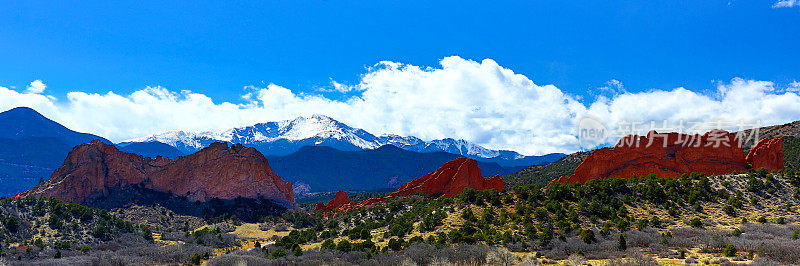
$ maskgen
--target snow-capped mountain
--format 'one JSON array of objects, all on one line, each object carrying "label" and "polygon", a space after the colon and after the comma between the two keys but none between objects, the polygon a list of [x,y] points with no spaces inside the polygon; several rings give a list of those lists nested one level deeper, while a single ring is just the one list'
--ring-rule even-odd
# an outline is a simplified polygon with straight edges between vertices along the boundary
[{"label": "snow-capped mountain", "polygon": [[[314,115],[310,117],[300,117],[290,120],[261,123],[250,126],[235,128],[221,132],[199,132],[169,131],[142,138],[129,140],[120,144],[143,142],[161,142],[174,147],[185,154],[190,154],[216,141],[238,143],[256,148],[267,156],[281,156],[290,154],[305,146],[326,146],[345,151],[375,149],[384,145],[393,145],[406,150],[423,153],[436,152],[446,152],[477,159],[485,159],[509,166],[529,165],[541,163],[539,159],[546,159],[538,156],[525,156],[512,151],[500,151],[488,149],[476,144],[463,140],[448,138],[437,140],[425,141],[413,136],[384,135],[376,136],[362,129],[354,128],[324,115]],[[559,157],[561,155],[551,155],[544,161],[550,161],[550,157]]]},{"label": "snow-capped mountain", "polygon": [[316,115],[309,117],[299,117],[293,120],[288,120],[273,122],[260,123],[250,126],[235,128],[220,132],[201,132],[169,131],[141,138],[126,141],[122,143],[147,142],[161,142],[174,147],[187,155],[207,146],[211,143],[219,141],[233,143],[239,143],[250,146],[262,146],[267,150],[261,152],[267,155],[285,155],[293,152],[303,146],[329,146],[344,150],[354,150],[373,149],[380,146],[375,136],[361,129],[352,128],[329,117],[320,115]]},{"label": "snow-capped mountain", "polygon": [[224,135],[212,133],[213,132],[190,132],[173,130],[141,138],[129,140],[122,142],[117,145],[123,147],[131,143],[160,142],[174,147],[184,154],[189,154],[197,151],[205,147],[214,142],[222,141],[224,142],[228,142]]}]

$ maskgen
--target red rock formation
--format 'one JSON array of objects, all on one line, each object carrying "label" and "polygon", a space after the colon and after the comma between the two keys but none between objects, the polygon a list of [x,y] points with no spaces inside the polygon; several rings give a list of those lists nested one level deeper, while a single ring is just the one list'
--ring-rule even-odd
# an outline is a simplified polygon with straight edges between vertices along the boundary
[{"label": "red rock formation", "polygon": [[62,166],[53,173],[50,179],[28,191],[23,192],[14,197],[35,196],[48,196],[79,204],[94,196],[106,195],[109,188],[137,184],[143,185],[145,188],[163,192],[170,192],[176,195],[186,196],[189,200],[205,202],[213,198],[223,199],[246,198],[266,198],[291,207],[296,205],[291,183],[284,181],[271,170],[265,157],[253,148],[248,148],[238,144],[229,147],[226,143],[215,143],[191,155],[174,159],[160,157],[153,159],[119,151],[116,147],[96,141],[77,146],[70,152]]},{"label": "red rock formation", "polygon": [[375,203],[382,202],[389,199],[388,195],[387,197],[375,198],[369,198],[362,201],[357,205],[359,206],[367,206]]},{"label": "red rock formation", "polygon": [[505,187],[503,180],[499,176],[495,176],[487,180],[481,175],[481,171],[477,165],[477,161],[462,157],[447,162],[435,171],[417,179],[404,184],[396,191],[385,197],[366,199],[357,204],[345,205],[338,210],[342,211],[367,206],[388,200],[395,197],[406,196],[419,192],[436,197],[442,196],[447,197],[453,197],[458,195],[467,187],[478,190],[483,190],[494,189],[498,191],[503,191]]},{"label": "red rock formation", "polygon": [[783,140],[780,138],[774,138],[772,139],[762,139],[752,148],[746,157],[746,162],[753,168],[765,168],[771,170],[782,170],[784,165],[783,146]]},{"label": "red rock formation", "polygon": [[748,168],[741,148],[735,134],[716,130],[700,135],[691,135],[675,133],[667,133],[661,134],[651,130],[646,137],[632,135],[622,138],[614,148],[604,148],[596,150],[579,165],[572,176],[557,178],[554,182],[578,182],[583,183],[591,179],[625,178],[655,174],[660,177],[678,177],[685,173],[695,172],[709,174],[726,174],[735,171],[742,171]]},{"label": "red rock formation", "polygon": [[355,203],[349,200],[347,193],[345,191],[339,190],[335,195],[334,199],[330,200],[326,205],[322,203],[317,203],[315,210],[324,211],[331,211],[336,210],[346,205],[354,205]]},{"label": "red rock formation", "polygon": [[502,179],[498,175],[488,180],[481,175],[481,171],[477,165],[477,161],[461,157],[448,162],[444,164],[437,170],[422,177],[404,184],[395,192],[389,196],[406,196],[418,192],[433,196],[453,197],[458,195],[467,187],[479,190],[495,189],[501,192],[505,187]]}]

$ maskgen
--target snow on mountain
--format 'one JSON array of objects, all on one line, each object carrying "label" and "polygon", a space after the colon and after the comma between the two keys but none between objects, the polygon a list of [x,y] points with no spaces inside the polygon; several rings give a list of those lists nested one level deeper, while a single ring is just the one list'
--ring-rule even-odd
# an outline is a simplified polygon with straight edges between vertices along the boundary
[{"label": "snow on mountain", "polygon": [[225,142],[230,142],[231,138],[224,133],[202,132],[190,132],[173,130],[141,138],[124,141],[118,145],[123,146],[129,143],[154,142],[160,142],[174,147],[185,154],[189,154],[197,151],[205,147],[214,142],[220,141]]},{"label": "snow on mountain", "polygon": [[354,128],[323,115],[314,115],[310,117],[298,117],[294,119],[274,122],[259,123],[251,126],[239,127],[220,132],[201,132],[169,131],[142,138],[129,140],[122,143],[143,142],[160,142],[170,145],[187,154],[194,152],[216,141],[239,143],[255,147],[266,155],[285,155],[296,151],[303,146],[328,146],[343,150],[355,150],[374,149],[384,145],[393,145],[406,150],[425,153],[430,152],[446,152],[474,158],[496,158],[504,160],[514,160],[527,157],[515,152],[491,150],[467,141],[448,138],[437,140],[425,141],[413,136],[386,135],[376,136],[362,129]]},{"label": "snow on mountain", "polygon": [[282,140],[292,142],[306,142],[313,139],[313,145],[320,145],[327,141],[334,140],[338,142],[348,143],[360,149],[373,149],[381,146],[376,141],[375,136],[361,129],[352,128],[329,117],[321,115],[314,115],[310,117],[299,117],[293,120],[287,120],[276,122],[261,123],[251,126],[236,128],[226,131],[226,134],[231,136],[230,140],[225,141],[246,144],[253,144],[274,142]]},{"label": "snow on mountain", "polygon": [[431,141],[432,144],[437,146],[442,149],[449,152],[459,154],[472,155],[477,156],[483,158],[491,158],[495,157],[499,155],[498,151],[488,149],[470,142],[463,140],[457,140],[450,138],[439,140],[435,140]]}]

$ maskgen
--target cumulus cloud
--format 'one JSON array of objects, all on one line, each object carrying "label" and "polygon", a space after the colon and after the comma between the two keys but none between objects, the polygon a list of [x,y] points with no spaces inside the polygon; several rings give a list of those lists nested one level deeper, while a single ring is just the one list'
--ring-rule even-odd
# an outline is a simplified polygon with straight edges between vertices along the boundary
[{"label": "cumulus cloud", "polygon": [[188,91],[174,92],[162,87],[148,87],[130,94],[70,92],[64,101],[33,93],[19,93],[0,86],[0,111],[17,106],[30,106],[51,118],[75,130],[94,133],[118,142],[168,130],[216,131],[268,121],[291,119],[299,115],[325,114],[350,125],[378,134],[388,133],[417,136],[428,140],[448,137],[465,139],[495,149],[510,149],[526,154],[541,154],[553,152],[570,152],[580,149],[575,126],[578,120],[587,115],[601,119],[611,130],[618,129],[621,121],[662,121],[762,120],[765,125],[783,123],[800,118],[800,96],[793,91],[777,92],[772,82],[738,79],[716,84],[716,91],[707,95],[682,88],[631,93],[623,89],[622,82],[613,79],[607,85],[614,93],[585,104],[552,85],[538,85],[527,77],[488,59],[478,62],[454,56],[442,59],[438,67],[422,67],[390,61],[381,62],[368,69],[356,85],[334,85],[334,91],[342,93],[358,91],[358,95],[333,99],[314,94],[296,92],[275,84],[270,84],[265,87],[247,86],[241,103],[215,102],[204,94]]},{"label": "cumulus cloud", "polygon": [[26,90],[26,92],[30,93],[39,94],[44,92],[46,88],[46,85],[40,80],[33,80],[29,85]]},{"label": "cumulus cloud", "polygon": [[600,87],[593,91],[590,91],[590,93],[599,98],[602,97],[606,98],[611,97],[622,94],[627,93],[624,86],[622,82],[616,79],[612,79],[607,81],[604,86]]},{"label": "cumulus cloud", "polygon": [[[658,90],[636,93],[627,93],[619,95],[609,100],[596,102],[591,105],[588,112],[594,116],[603,118],[610,123],[644,122],[656,121],[660,124],[665,120],[671,129],[682,123],[688,127],[690,123],[704,122],[709,123],[698,128],[699,132],[713,128],[720,128],[730,130],[739,130],[742,125],[752,125],[757,122],[766,125],[778,124],[796,120],[800,117],[800,108],[795,107],[800,103],[800,96],[796,93],[789,92],[777,93],[772,82],[747,80],[735,78],[728,83],[718,83],[716,92],[711,95],[706,95],[685,89],[681,87],[671,90]],[[610,128],[620,129],[612,124]]]},{"label": "cumulus cloud", "polygon": [[782,0],[775,2],[772,6],[772,8],[790,8],[798,6],[800,6],[800,1],[796,0]]},{"label": "cumulus cloud", "polygon": [[800,82],[796,81],[793,81],[795,82],[790,83],[786,90],[790,92],[800,92]]},{"label": "cumulus cloud", "polygon": [[358,88],[357,86],[347,85],[348,84],[343,84],[332,79],[331,79],[330,83],[330,87],[325,87],[319,88],[320,91],[327,92],[333,92],[346,93],[357,90]]}]

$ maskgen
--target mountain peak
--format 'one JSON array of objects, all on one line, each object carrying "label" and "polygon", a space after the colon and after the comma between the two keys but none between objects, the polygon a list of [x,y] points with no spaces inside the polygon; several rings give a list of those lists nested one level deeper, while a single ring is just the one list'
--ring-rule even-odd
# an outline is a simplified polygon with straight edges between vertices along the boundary
[{"label": "mountain peak", "polygon": [[4,112],[0,112],[0,119],[11,119],[15,120],[24,119],[30,121],[52,121],[39,113],[35,110],[29,107],[16,107],[11,109]]},{"label": "mountain peak", "polygon": [[44,116],[32,108],[26,107],[18,107],[0,113],[0,137],[3,141],[3,149],[0,149],[0,184],[0,196],[8,196],[33,187],[40,178],[48,176],[62,163],[69,152],[74,146],[96,140],[106,143],[112,143],[98,136],[74,131]]},{"label": "mountain peak", "polygon": [[320,114],[313,114],[310,118],[319,120],[336,121],[336,120],[328,116]]},{"label": "mountain peak", "polygon": [[16,107],[1,113],[6,114],[15,114],[20,113],[18,114],[36,115],[41,116],[41,114],[29,107],[21,106],[23,107]]},{"label": "mountain peak", "polygon": [[500,151],[488,149],[474,143],[461,139],[447,138],[428,141],[412,136],[402,136],[394,134],[387,134],[378,137],[362,129],[354,128],[325,115],[315,114],[308,116],[299,116],[289,120],[259,123],[251,126],[238,127],[218,133],[210,132],[199,133],[170,131],[126,142],[158,141],[174,147],[186,155],[217,141],[242,144],[255,147],[265,154],[272,156],[283,156],[297,151],[304,146],[326,146],[341,150],[355,150],[376,149],[387,144],[405,150],[424,153],[435,152],[445,152],[478,159],[484,159],[496,161],[506,166],[514,166],[540,164],[536,156],[524,156],[512,151]]},{"label": "mountain peak", "polygon": [[4,125],[0,129],[0,138],[21,139],[35,137],[50,137],[59,138],[66,143],[74,145],[91,141],[97,139],[99,139],[105,143],[110,143],[109,141],[97,136],[73,131],[62,125],[44,116],[32,108],[26,107],[17,107],[0,113],[0,125]]},{"label": "mountain peak", "polygon": [[314,114],[310,116],[299,116],[293,119],[289,120],[284,120],[280,122],[292,124],[303,123],[328,123],[343,124],[338,121],[328,116],[320,114]]}]

